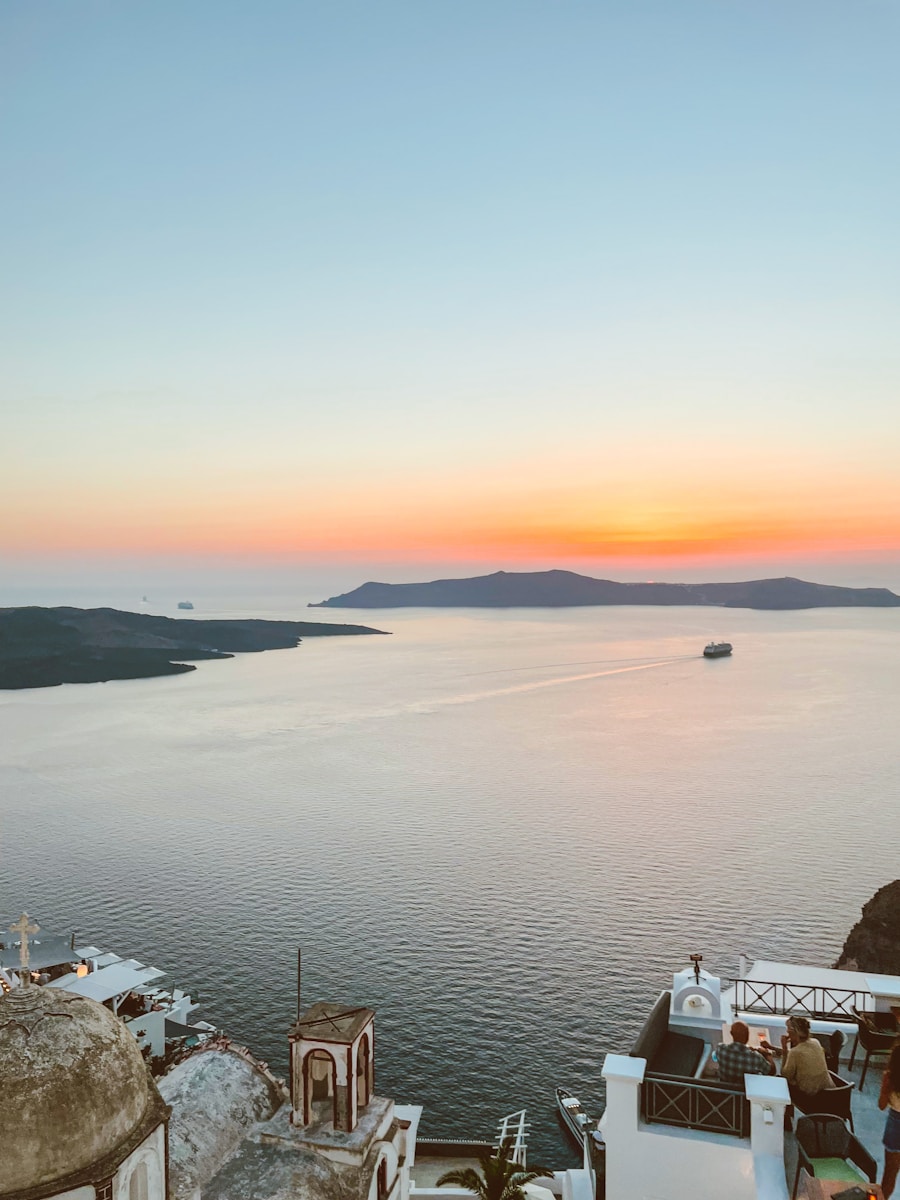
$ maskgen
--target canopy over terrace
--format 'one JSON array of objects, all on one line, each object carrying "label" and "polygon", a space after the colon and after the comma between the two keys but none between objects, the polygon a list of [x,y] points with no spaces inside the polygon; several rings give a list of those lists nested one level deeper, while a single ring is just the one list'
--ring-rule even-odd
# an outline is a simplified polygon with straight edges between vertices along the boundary
[{"label": "canopy over terrace", "polygon": [[[28,937],[29,969],[40,970],[77,961],[79,956],[73,945],[73,937],[49,934]],[[18,970],[21,962],[21,949],[20,940],[11,934],[7,934],[0,943],[4,948],[0,950],[0,968]]]},{"label": "canopy over terrace", "polygon": [[127,963],[120,962],[83,977],[70,974],[58,980],[52,981],[46,986],[62,988],[71,993],[88,997],[102,1003],[109,1000],[114,1000],[166,974],[157,968],[137,966]]}]

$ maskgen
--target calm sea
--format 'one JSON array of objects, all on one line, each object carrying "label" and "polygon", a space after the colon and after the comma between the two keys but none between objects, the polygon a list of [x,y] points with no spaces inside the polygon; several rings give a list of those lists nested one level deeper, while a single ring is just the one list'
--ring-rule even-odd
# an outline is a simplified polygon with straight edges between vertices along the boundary
[{"label": "calm sea", "polygon": [[[295,1012],[295,950],[302,945],[304,1003],[325,999],[375,1007],[378,1091],[425,1106],[425,1132],[491,1138],[500,1115],[525,1106],[534,1125],[533,1154],[558,1164],[571,1158],[554,1118],[553,1087],[560,1083],[599,1108],[603,1054],[627,1046],[652,1000],[694,950],[723,975],[735,971],[739,953],[831,964],[865,900],[897,873],[896,754],[900,612],[872,610],[775,613],[697,609],[602,608],[561,611],[315,612],[261,599],[236,611],[221,599],[194,597],[197,616],[268,616],[369,623],[394,632],[392,637],[308,640],[300,648],[209,663],[182,677],[0,694],[0,916],[12,918],[24,908],[48,929],[69,933],[167,970],[169,982],[200,992],[204,1015],[284,1071],[287,1027]],[[705,662],[699,652],[711,636],[735,643],[732,659]]]}]

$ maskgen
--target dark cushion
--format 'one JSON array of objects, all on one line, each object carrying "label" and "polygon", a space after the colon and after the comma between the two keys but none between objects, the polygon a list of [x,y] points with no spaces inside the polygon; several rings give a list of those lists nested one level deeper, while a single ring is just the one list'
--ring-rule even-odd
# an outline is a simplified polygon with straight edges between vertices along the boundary
[{"label": "dark cushion", "polygon": [[643,1058],[647,1059],[648,1063],[652,1060],[668,1031],[668,1023],[671,995],[670,991],[664,991],[655,1003],[630,1052],[630,1056]]},{"label": "dark cushion", "polygon": [[647,1073],[658,1073],[692,1078],[701,1060],[705,1044],[703,1040],[693,1036],[668,1031],[652,1059],[648,1061]]},{"label": "dark cushion", "polygon": [[701,1060],[705,1043],[701,1038],[669,1031],[668,1026],[671,996],[670,991],[664,991],[657,1000],[630,1052],[630,1056],[647,1059],[647,1072],[682,1077],[692,1077]]}]

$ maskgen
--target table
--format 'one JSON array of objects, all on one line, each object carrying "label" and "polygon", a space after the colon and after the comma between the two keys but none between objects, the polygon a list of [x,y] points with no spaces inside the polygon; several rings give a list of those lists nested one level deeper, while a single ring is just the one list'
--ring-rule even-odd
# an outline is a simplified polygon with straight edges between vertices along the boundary
[{"label": "table", "polygon": [[[769,1033],[769,1029],[753,1025],[749,1025],[749,1029],[750,1035],[748,1045],[753,1048],[759,1048],[761,1042],[764,1041],[771,1043]],[[731,1029],[730,1025],[726,1023],[722,1028],[722,1044],[728,1044],[732,1042]]]},{"label": "table", "polygon": [[[830,1200],[834,1195],[854,1186],[846,1181],[837,1181],[808,1176],[804,1169],[801,1173],[800,1188],[798,1192],[798,1200],[801,1196],[807,1200]],[[861,1179],[858,1186],[869,1191],[870,1196],[875,1200],[883,1200],[883,1193],[881,1187],[877,1184],[871,1184]]]}]

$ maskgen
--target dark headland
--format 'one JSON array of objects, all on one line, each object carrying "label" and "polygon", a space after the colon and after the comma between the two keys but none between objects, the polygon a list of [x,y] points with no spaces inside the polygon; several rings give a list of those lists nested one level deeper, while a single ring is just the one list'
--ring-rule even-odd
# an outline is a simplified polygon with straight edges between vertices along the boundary
[{"label": "dark headland", "polygon": [[879,889],[871,899],[863,906],[861,919],[854,926],[847,938],[835,967],[844,969],[883,974],[900,975],[900,880],[895,880]]},{"label": "dark headland", "polygon": [[560,569],[538,572],[500,572],[475,578],[438,580],[425,583],[391,584],[372,582],[308,607],[370,609],[412,607],[563,607],[619,605],[692,606],[783,610],[828,607],[900,607],[900,597],[886,588],[852,588],[811,583],[790,577],[731,583],[686,584],[642,582],[626,583],[592,578]]},{"label": "dark headland", "polygon": [[67,683],[83,683],[170,675],[195,670],[190,661],[229,658],[238,653],[297,647],[302,638],[383,633],[367,626],[292,621],[175,619],[103,608],[96,609],[22,607],[0,609],[0,689],[36,688]]}]

